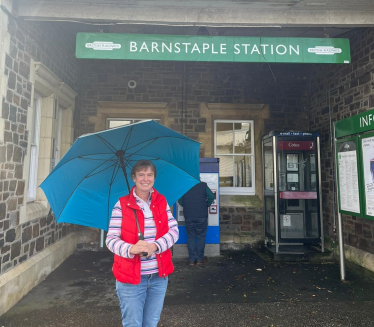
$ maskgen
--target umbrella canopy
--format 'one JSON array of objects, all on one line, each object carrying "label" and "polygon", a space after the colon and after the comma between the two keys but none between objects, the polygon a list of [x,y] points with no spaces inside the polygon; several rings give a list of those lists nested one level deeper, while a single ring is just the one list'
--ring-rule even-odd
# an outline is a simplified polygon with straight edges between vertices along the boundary
[{"label": "umbrella canopy", "polygon": [[164,195],[170,205],[174,203],[193,186],[199,182],[199,151],[200,143],[170,129],[154,121],[150,120],[123,126],[79,137],[40,186],[43,190],[59,223],[64,222],[82,225],[107,230],[112,209],[120,197],[126,195],[134,184],[130,174],[133,165],[138,161],[144,159],[152,161],[158,170],[154,186],[160,193]]}]

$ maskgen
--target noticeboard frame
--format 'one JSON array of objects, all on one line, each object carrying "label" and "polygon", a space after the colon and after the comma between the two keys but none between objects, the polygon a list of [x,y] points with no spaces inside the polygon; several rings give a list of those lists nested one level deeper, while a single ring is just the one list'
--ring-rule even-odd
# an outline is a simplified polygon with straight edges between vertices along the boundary
[{"label": "noticeboard frame", "polygon": [[370,220],[374,220],[374,216],[368,215],[367,212],[366,194],[365,187],[365,183],[364,162],[364,152],[362,148],[362,143],[365,139],[374,137],[374,132],[368,132],[366,133],[360,134],[358,137],[359,140],[360,158],[362,170],[362,176],[360,180],[361,182],[361,188],[362,200],[363,208],[362,206],[363,217]]},{"label": "noticeboard frame", "polygon": [[[358,136],[349,136],[351,137],[346,137],[336,140],[335,152],[335,156],[337,173],[337,195],[339,207],[339,212],[343,214],[365,218],[364,209],[363,195],[362,190],[362,168],[361,170],[362,165],[361,158],[362,160],[361,152],[361,148]],[[338,144],[349,142],[347,141],[353,141],[356,146],[356,164],[358,185],[359,199],[359,208],[360,212],[359,213],[352,211],[345,210],[341,209],[341,203],[340,188],[341,190],[340,181],[339,160],[338,156],[340,152],[338,152]]]}]

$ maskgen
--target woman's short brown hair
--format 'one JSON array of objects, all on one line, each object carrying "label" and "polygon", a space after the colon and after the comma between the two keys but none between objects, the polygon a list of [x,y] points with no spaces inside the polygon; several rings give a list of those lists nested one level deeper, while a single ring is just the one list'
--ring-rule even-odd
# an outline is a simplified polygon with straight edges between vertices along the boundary
[{"label": "woman's short brown hair", "polygon": [[141,170],[145,170],[149,167],[150,167],[154,174],[155,179],[156,178],[157,170],[155,166],[151,161],[147,160],[141,160],[137,162],[136,163],[132,168],[131,173],[132,178],[133,177],[136,177],[136,173]]}]

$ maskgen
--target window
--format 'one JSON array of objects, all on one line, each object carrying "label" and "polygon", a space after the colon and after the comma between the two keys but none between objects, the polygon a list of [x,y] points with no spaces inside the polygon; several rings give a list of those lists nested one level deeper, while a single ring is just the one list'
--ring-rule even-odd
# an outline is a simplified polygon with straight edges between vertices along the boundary
[{"label": "window", "polygon": [[220,194],[255,194],[254,175],[254,134],[253,121],[239,120],[216,120],[214,126],[214,145],[215,157],[220,158],[220,166],[219,171],[220,177]]},{"label": "window", "polygon": [[40,126],[41,108],[41,97],[35,93],[33,108],[31,115],[32,115],[32,126],[30,132],[30,154],[29,175],[29,179],[27,197],[27,202],[34,201],[36,197],[37,181],[38,164],[39,148]]},{"label": "window", "polygon": [[34,100],[32,106],[28,110],[27,125],[26,127],[29,132],[29,139],[27,151],[24,160],[23,173],[26,183],[26,190],[24,199],[20,209],[20,223],[24,223],[47,215],[50,208],[44,193],[39,186],[55,166],[59,160],[70,147],[73,141],[73,117],[76,93],[42,64],[31,61],[32,81],[32,92]]},{"label": "window", "polygon": [[61,158],[61,144],[62,124],[62,118],[63,112],[62,108],[56,105],[56,111],[54,117],[56,126],[55,128],[55,132],[52,139],[52,149],[51,153],[52,157],[51,168],[52,170],[58,162]]},{"label": "window", "polygon": [[[108,129],[121,126],[130,124],[146,120],[150,120],[148,119],[130,118],[131,119],[125,118],[108,118],[107,121],[107,129]],[[160,120],[158,119],[152,119],[158,122],[160,122]]]}]

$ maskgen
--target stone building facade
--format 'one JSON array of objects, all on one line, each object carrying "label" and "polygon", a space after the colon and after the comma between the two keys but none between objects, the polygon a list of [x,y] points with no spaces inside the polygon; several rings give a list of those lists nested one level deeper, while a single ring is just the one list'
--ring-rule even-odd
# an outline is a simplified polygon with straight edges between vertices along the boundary
[{"label": "stone building facade", "polygon": [[[34,90],[30,77],[31,65],[36,62],[40,62],[52,72],[64,83],[77,89],[79,74],[79,66],[73,56],[74,46],[74,39],[72,35],[62,33],[58,28],[40,23],[22,23],[7,15],[3,11],[1,19],[8,20],[7,31],[9,35],[9,49],[5,53],[5,64],[2,74],[3,81],[7,81],[6,94],[2,99],[1,118],[4,129],[3,141],[0,147],[1,174],[0,189],[1,193],[0,214],[0,244],[2,259],[0,263],[1,273],[4,273],[35,254],[41,252],[47,247],[73,231],[73,226],[65,224],[56,224],[52,214],[50,213],[37,219],[33,219],[24,224],[20,223],[20,209],[25,197],[24,161],[30,136],[27,126],[28,110],[32,103],[32,97]],[[56,43],[57,38],[62,43]]]},{"label": "stone building facade", "polygon": [[[324,223],[324,231],[333,248],[338,244],[336,211],[336,189],[334,185],[335,175],[333,168],[334,161],[331,148],[331,123],[366,111],[374,107],[374,85],[373,81],[374,57],[374,29],[360,29],[350,32],[346,36],[351,40],[351,50],[352,64],[345,66],[331,66],[325,67],[317,66],[313,69],[311,77],[310,118],[310,128],[321,132],[322,138],[321,147],[322,167],[322,176]],[[348,258],[356,263],[372,270],[374,254],[374,221],[354,216],[342,215],[345,250]]]},{"label": "stone building facade", "polygon": [[[0,13],[0,33],[1,37],[0,58],[0,209],[0,295],[0,315],[10,307],[62,262],[76,248],[76,239],[69,237],[76,228],[71,224],[57,224],[48,205],[42,198],[41,190],[36,190],[36,202],[28,202],[28,182],[30,174],[29,168],[32,137],[33,109],[36,93],[43,100],[40,116],[40,127],[39,162],[37,169],[35,183],[40,183],[41,179],[50,171],[51,163],[47,156],[47,152],[52,152],[50,144],[54,121],[52,112],[56,106],[65,112],[60,116],[65,119],[60,128],[67,136],[61,140],[61,152],[66,151],[73,141],[73,130],[74,100],[79,83],[80,68],[74,56],[74,36],[61,30],[56,26],[47,23],[25,22],[16,18],[12,13],[11,2],[3,1]],[[71,243],[64,248],[57,244]]]},{"label": "stone building facade", "polygon": [[[212,157],[214,140],[213,124],[215,119],[248,119],[254,121],[256,186],[254,195],[220,195],[220,227],[222,244],[250,244],[255,247],[264,240],[263,215],[261,137],[273,130],[312,130],[321,132],[324,229],[328,247],[333,248],[337,243],[334,175],[331,145],[331,123],[373,107],[374,28],[356,29],[346,34],[351,41],[352,64],[346,65],[277,64],[259,63],[224,63],[100,60],[76,60],[75,55],[75,33],[85,29],[80,27],[73,30],[70,23],[44,22],[30,22],[17,18],[17,9],[12,0],[0,0],[0,34],[1,38],[0,57],[0,294],[16,294],[11,302],[7,296],[0,297],[0,315],[17,301],[76,249],[78,242],[98,241],[98,232],[82,228],[83,237],[78,240],[77,227],[69,224],[57,224],[41,190],[36,190],[34,202],[26,200],[30,183],[31,150],[36,113],[36,102],[40,103],[40,144],[39,157],[41,164],[38,168],[36,182],[40,183],[54,165],[56,130],[61,134],[59,156],[64,154],[78,135],[105,129],[107,118],[159,119],[164,125],[201,142],[201,157]],[[344,216],[344,238],[348,258],[374,271],[374,225],[371,221],[351,216]],[[15,267],[22,270],[25,284],[20,284]],[[129,87],[129,81],[136,81],[136,87]]]},{"label": "stone building facade", "polygon": [[[82,60],[83,74],[80,102],[81,115],[80,120],[81,132],[85,133],[97,131],[105,128],[105,118],[117,117],[161,119],[163,124],[202,143],[200,152],[202,157],[214,157],[213,148],[214,141],[212,127],[213,119],[258,119],[258,104],[264,105],[258,124],[255,123],[256,171],[256,196],[220,196],[220,207],[221,243],[233,243],[258,245],[264,238],[262,210],[262,178],[261,137],[272,130],[308,130],[309,115],[308,106],[309,65],[302,65],[223,63],[194,63],[131,61],[91,60]],[[128,81],[136,81],[136,87],[131,89],[128,85]]]}]

